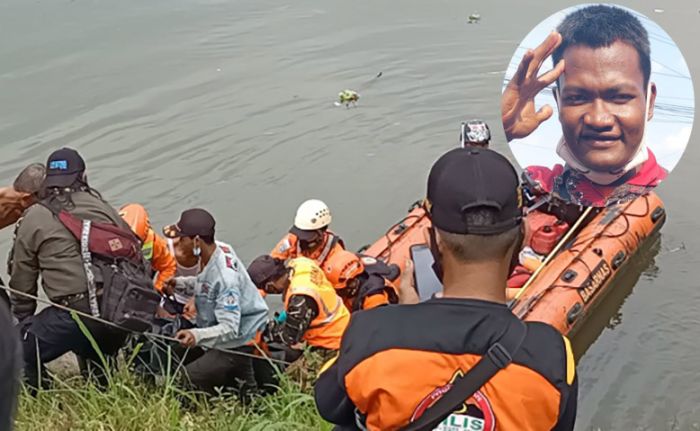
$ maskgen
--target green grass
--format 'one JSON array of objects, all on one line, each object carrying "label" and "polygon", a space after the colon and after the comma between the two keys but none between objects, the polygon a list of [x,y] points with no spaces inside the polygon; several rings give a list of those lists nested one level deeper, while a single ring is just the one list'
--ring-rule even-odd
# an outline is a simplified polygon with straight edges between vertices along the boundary
[{"label": "green grass", "polygon": [[153,431],[164,430],[330,430],[331,426],[323,421],[318,414],[310,390],[302,391],[299,384],[288,377],[283,377],[277,394],[255,398],[249,406],[244,407],[233,397],[208,398],[199,394],[183,392],[171,383],[153,386],[140,382],[129,371],[121,370],[112,376],[109,388],[102,390],[79,377],[56,379],[52,389],[40,391],[35,398],[25,392],[21,394],[16,423],[17,431],[102,430],[128,431],[145,430]]},{"label": "green grass", "polygon": [[[81,376],[63,377],[54,375],[52,389],[40,390],[34,397],[25,390],[21,393],[15,425],[16,431],[84,431],[98,431],[223,430],[329,430],[333,427],[318,415],[312,393],[312,383],[321,358],[307,351],[305,356],[289,369],[297,369],[281,376],[279,390],[273,395],[255,397],[247,406],[243,406],[232,396],[207,397],[203,394],[185,391],[176,384],[177,376],[167,376],[158,384],[151,384],[140,381],[130,370],[132,356],[121,361],[116,371],[108,373],[109,385],[105,388],[98,387],[91,379],[86,381]],[[90,333],[77,315],[72,315],[99,355],[105,369],[109,370],[104,358]]]}]

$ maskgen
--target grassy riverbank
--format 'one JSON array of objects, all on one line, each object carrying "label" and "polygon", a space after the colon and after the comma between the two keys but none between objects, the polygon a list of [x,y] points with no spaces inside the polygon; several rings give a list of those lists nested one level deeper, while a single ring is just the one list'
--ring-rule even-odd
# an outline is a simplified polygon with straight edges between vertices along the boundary
[{"label": "grassy riverbank", "polygon": [[331,430],[330,426],[318,416],[309,386],[303,390],[301,383],[286,376],[281,384],[281,389],[274,395],[255,399],[250,406],[243,407],[233,398],[225,397],[209,399],[195,394],[182,392],[175,385],[168,383],[155,386],[142,383],[129,373],[124,371],[112,377],[112,382],[108,389],[102,390],[78,377],[57,379],[53,389],[41,392],[34,398],[25,393],[21,395],[16,424],[17,431],[110,430],[118,431],[213,430]]}]

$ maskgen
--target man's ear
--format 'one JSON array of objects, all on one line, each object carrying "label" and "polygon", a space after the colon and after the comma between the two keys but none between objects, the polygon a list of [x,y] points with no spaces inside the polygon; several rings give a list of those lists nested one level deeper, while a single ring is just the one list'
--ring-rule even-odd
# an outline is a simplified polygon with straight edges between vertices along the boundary
[{"label": "man's ear", "polygon": [[434,229],[435,245],[437,249],[438,252],[442,254],[444,245],[443,244],[443,240],[441,236],[440,232],[438,229]]},{"label": "man's ear", "polygon": [[653,117],[655,105],[655,100],[657,93],[657,89],[655,83],[651,82],[649,83],[648,92],[648,97],[650,98],[648,102],[649,105],[647,117],[647,121],[651,120]]},{"label": "man's ear", "polygon": [[30,193],[22,193],[22,194],[20,198],[20,205],[25,209],[29,207],[35,203],[36,199],[34,195]]}]

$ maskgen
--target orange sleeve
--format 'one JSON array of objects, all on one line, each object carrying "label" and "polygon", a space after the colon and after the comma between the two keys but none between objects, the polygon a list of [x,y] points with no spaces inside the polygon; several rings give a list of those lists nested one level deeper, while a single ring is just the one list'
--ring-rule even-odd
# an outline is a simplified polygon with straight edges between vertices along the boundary
[{"label": "orange sleeve", "polygon": [[153,250],[152,268],[158,272],[154,287],[160,292],[164,283],[171,278],[175,276],[177,269],[177,263],[175,258],[171,253],[165,239],[156,234],[155,234]]},{"label": "orange sleeve", "polygon": [[270,253],[271,257],[279,259],[286,260],[293,257],[293,253],[296,248],[296,244],[295,237],[289,234],[287,234],[280,240]]},{"label": "orange sleeve", "polygon": [[374,308],[381,306],[390,304],[388,294],[384,291],[371,295],[364,298],[362,306],[362,310],[366,310]]}]

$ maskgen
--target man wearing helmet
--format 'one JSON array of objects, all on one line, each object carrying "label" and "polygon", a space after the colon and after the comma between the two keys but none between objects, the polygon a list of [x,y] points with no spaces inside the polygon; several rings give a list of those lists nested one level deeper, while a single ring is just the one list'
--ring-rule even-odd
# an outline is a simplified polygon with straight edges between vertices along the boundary
[{"label": "man wearing helmet", "polygon": [[174,257],[170,252],[166,240],[155,233],[151,227],[149,217],[146,210],[142,205],[131,203],[123,206],[119,212],[120,216],[128,223],[134,233],[138,236],[142,243],[142,251],[145,259],[149,261],[153,270],[158,272],[154,284],[155,289],[162,293],[165,281],[175,276],[176,270],[176,262]]},{"label": "man wearing helmet", "polygon": [[311,199],[302,203],[298,208],[293,225],[286,236],[277,244],[270,254],[273,258],[284,260],[292,259],[298,257],[306,257],[315,261],[324,271],[328,277],[330,268],[334,268],[334,256],[340,251],[344,250],[344,244],[341,238],[332,233],[328,229],[332,219],[329,208],[322,200]]},{"label": "man wearing helmet", "polygon": [[466,122],[462,122],[460,137],[460,144],[462,148],[471,147],[477,147],[488,148],[491,138],[490,130],[487,124],[481,120],[471,120]]},{"label": "man wearing helmet", "polygon": [[335,288],[337,293],[344,301],[347,308],[352,312],[374,308],[384,305],[398,303],[398,295],[396,289],[388,279],[381,275],[375,267],[381,265],[378,260],[368,257],[361,257],[349,251],[341,250],[334,257],[334,265],[324,269],[330,282]]},{"label": "man wearing helmet", "polygon": [[270,294],[282,294],[285,308],[284,317],[270,322],[263,336],[267,342],[278,342],[292,347],[302,341],[315,348],[327,350],[338,350],[341,338],[349,321],[349,312],[322,270],[313,260],[303,257],[290,259],[285,266],[284,260],[265,255],[261,255],[248,266],[248,273],[257,287]]}]

